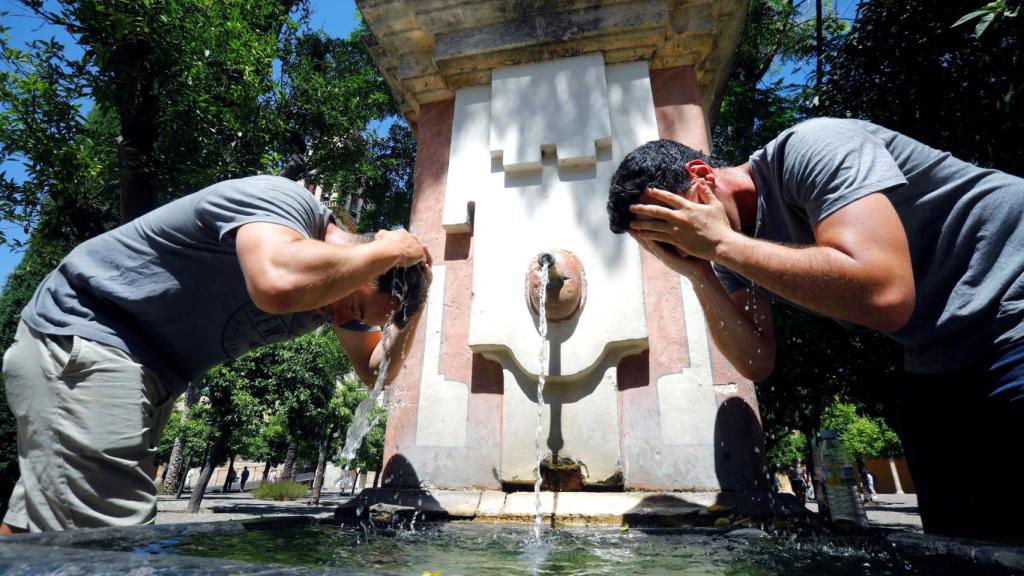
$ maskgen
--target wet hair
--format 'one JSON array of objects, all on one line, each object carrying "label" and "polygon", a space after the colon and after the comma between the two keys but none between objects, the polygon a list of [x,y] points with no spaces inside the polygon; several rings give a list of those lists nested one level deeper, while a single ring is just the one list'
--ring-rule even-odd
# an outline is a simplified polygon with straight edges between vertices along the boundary
[{"label": "wet hair", "polygon": [[416,315],[426,299],[428,289],[425,263],[420,263],[411,267],[393,267],[377,278],[376,283],[377,292],[394,296],[399,302],[398,308],[394,311],[393,320],[399,328],[404,328],[412,317]]},{"label": "wet hair", "polygon": [[658,140],[645,143],[627,154],[616,170],[611,180],[607,208],[611,232],[620,234],[626,231],[634,216],[629,207],[638,202],[640,196],[646,188],[657,188],[671,192],[680,193],[689,187],[691,179],[684,165],[693,160],[700,160],[715,168],[725,167],[729,164],[720,159],[706,154],[675,141],[667,140]]}]

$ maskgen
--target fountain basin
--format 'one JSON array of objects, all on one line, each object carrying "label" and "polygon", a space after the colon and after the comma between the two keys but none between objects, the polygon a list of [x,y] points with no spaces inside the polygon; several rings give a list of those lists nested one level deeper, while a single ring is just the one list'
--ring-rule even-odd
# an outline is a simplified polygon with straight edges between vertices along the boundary
[{"label": "fountain basin", "polygon": [[681,573],[791,575],[795,576],[884,574],[898,576],[915,574],[1000,576],[1024,569],[1024,555],[1018,549],[896,532],[878,532],[854,536],[769,534],[755,528],[628,529],[620,527],[546,528],[540,541],[532,540],[532,527],[527,524],[488,524],[476,522],[421,523],[397,533],[302,519],[288,523],[236,522],[173,525],[138,530],[151,538],[125,537],[125,529],[82,530],[63,535],[32,535],[10,538],[0,549],[0,572],[26,574],[115,574],[119,576],[138,574],[418,574],[425,573],[490,575],[607,573],[654,574]]}]

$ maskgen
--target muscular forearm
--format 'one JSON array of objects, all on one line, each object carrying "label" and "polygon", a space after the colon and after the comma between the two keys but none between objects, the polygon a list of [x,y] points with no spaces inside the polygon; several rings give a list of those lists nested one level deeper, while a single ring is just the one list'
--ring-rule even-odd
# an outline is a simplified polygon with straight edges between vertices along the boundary
[{"label": "muscular forearm", "polygon": [[837,249],[825,246],[793,247],[750,238],[734,232],[717,245],[713,260],[746,277],[759,286],[801,306],[830,317],[886,332],[895,330],[905,323],[913,309],[913,286],[911,282],[908,295],[906,283],[895,282],[890,269],[867,262],[872,255],[864,256],[862,262]]},{"label": "muscular forearm", "polygon": [[769,309],[759,309],[752,296],[744,305],[747,310],[740,310],[739,305],[731,299],[711,271],[693,280],[693,286],[705,316],[709,331],[717,347],[741,375],[754,381],[761,381],[767,378],[774,369],[775,349],[774,331],[771,325],[772,320]]},{"label": "muscular forearm", "polygon": [[359,287],[371,281],[395,265],[397,257],[384,243],[374,242],[350,246],[333,246],[320,241],[304,239],[295,241],[276,250],[268,259],[268,265],[273,268],[267,273],[275,279],[273,291],[267,291],[267,301],[256,303],[266,310],[277,313],[287,313],[314,309],[332,303],[346,296]]}]

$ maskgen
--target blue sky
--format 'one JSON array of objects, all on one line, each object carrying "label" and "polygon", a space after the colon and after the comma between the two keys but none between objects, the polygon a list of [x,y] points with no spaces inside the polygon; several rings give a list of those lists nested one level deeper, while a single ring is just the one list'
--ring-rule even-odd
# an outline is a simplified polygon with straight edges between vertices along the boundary
[{"label": "blue sky", "polygon": [[[0,12],[7,12],[3,17],[3,24],[9,27],[13,42],[16,47],[22,47],[32,39],[53,37],[68,46],[77,48],[74,39],[62,28],[44,24],[40,19],[12,0],[0,0]],[[355,6],[353,0],[312,0],[311,26],[337,37],[347,37],[356,26]],[[21,259],[22,253],[0,245],[0,286]],[[772,73],[771,78],[785,77],[797,80],[806,76],[811,71],[796,69],[790,66],[780,66]],[[0,165],[0,170],[17,179],[24,179],[25,171],[18,161],[8,161]],[[840,15],[852,19],[859,0],[836,0],[836,7]],[[0,221],[0,229],[10,238],[25,239],[20,226]],[[805,0],[806,9],[813,11],[814,3]],[[83,113],[88,110],[89,102],[84,102]]]}]

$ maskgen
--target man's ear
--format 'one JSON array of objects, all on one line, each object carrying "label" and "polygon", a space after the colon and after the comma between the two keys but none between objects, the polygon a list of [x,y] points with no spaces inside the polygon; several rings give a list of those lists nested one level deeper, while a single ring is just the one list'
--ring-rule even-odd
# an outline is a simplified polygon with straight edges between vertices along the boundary
[{"label": "man's ear", "polygon": [[685,168],[687,173],[691,179],[701,178],[708,182],[708,184],[714,184],[714,169],[702,160],[695,159],[685,163]]}]

